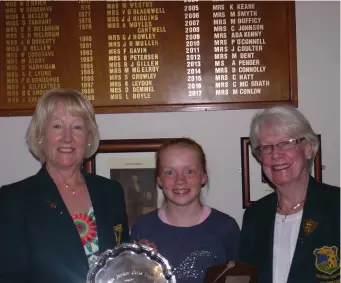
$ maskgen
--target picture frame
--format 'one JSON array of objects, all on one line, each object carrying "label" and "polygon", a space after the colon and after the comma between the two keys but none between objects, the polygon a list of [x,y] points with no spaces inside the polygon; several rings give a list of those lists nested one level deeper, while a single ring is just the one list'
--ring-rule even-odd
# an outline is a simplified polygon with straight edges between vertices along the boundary
[{"label": "picture frame", "polygon": [[101,140],[97,152],[89,159],[84,162],[83,167],[86,172],[96,174],[119,182],[124,190],[126,208],[130,230],[135,222],[136,218],[159,207],[159,200],[157,191],[155,161],[155,154],[162,144],[171,140],[166,138],[158,139],[132,139],[110,140]]},{"label": "picture frame", "polygon": [[[263,172],[261,166],[258,162],[252,155],[251,145],[248,137],[240,137],[241,151],[241,158],[242,192],[242,204],[244,209],[248,207],[252,202],[257,200],[274,191],[273,190],[267,183],[266,177]],[[317,134],[318,138],[320,142],[319,146],[314,162],[311,174],[317,181],[322,182],[322,163],[321,140],[321,135]]]}]

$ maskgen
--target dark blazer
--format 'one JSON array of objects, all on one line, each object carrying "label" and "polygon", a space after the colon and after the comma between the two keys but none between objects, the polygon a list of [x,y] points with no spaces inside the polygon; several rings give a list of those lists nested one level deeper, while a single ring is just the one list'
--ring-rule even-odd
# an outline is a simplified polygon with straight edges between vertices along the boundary
[{"label": "dark blazer", "polygon": [[[314,178],[310,177],[306,199],[297,243],[288,277],[288,283],[315,282],[339,282],[340,272],[340,188],[331,186],[317,182]],[[272,283],[273,249],[274,224],[277,206],[277,194],[273,193],[251,204],[244,213],[243,222],[241,233],[240,260],[255,266],[258,268],[260,283]],[[335,261],[338,267],[327,270],[322,264],[329,264],[325,262],[334,253],[335,257]]]},{"label": "dark blazer", "polygon": [[[19,182],[5,186],[0,189],[0,283],[85,283],[88,270],[88,261],[77,230],[58,191],[56,186],[44,167],[35,175]],[[123,191],[119,183],[102,177],[83,172],[90,196],[96,219],[100,252],[113,248],[119,241],[119,234],[114,232],[114,227],[121,224],[123,229],[120,242],[129,242],[129,231]]]}]

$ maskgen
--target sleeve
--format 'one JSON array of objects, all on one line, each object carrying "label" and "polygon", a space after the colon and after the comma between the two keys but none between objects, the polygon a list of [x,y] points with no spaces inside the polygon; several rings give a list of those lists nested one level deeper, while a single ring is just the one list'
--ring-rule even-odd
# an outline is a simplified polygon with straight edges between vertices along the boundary
[{"label": "sleeve", "polygon": [[254,242],[252,236],[253,226],[253,222],[251,218],[251,207],[250,207],[246,209],[244,213],[243,218],[241,233],[239,251],[239,260],[246,263],[251,264],[252,264],[252,260],[253,242]]},{"label": "sleeve", "polygon": [[141,237],[140,224],[139,223],[140,221],[138,217],[137,219],[131,230],[131,232],[130,236],[131,242],[138,241],[142,238]]},{"label": "sleeve", "polygon": [[238,260],[239,256],[239,252],[240,236],[240,228],[234,218],[231,224],[228,238],[228,247],[227,254],[229,259],[234,260]]},{"label": "sleeve", "polygon": [[0,191],[0,265],[0,283],[32,283],[29,278],[29,261],[28,257],[29,251],[27,240],[26,226],[24,217],[25,213],[23,205],[24,203],[24,197],[22,192],[17,190],[17,188],[10,185],[1,188]]}]

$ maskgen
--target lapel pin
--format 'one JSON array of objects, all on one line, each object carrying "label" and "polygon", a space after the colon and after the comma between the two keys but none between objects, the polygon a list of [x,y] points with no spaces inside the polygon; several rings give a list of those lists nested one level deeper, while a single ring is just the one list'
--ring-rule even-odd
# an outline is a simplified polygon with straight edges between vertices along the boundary
[{"label": "lapel pin", "polygon": [[315,221],[311,219],[304,219],[303,222],[303,229],[306,236],[310,236],[311,233],[315,231],[318,225],[319,224]]},{"label": "lapel pin", "polygon": [[118,224],[114,226],[113,227],[113,231],[116,239],[116,243],[117,245],[121,243],[121,238],[123,230],[122,228],[122,224]]},{"label": "lapel pin", "polygon": [[52,209],[56,209],[56,204],[49,201],[47,201],[49,205],[50,208]]}]

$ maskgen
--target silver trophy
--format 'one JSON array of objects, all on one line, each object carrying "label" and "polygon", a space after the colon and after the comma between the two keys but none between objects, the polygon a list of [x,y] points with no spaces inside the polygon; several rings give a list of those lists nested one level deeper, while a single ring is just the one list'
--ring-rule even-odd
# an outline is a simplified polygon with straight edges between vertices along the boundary
[{"label": "silver trophy", "polygon": [[128,244],[122,244],[117,246],[113,250],[108,250],[101,254],[95,263],[91,267],[88,273],[87,279],[87,283],[123,283],[128,282],[145,283],[149,282],[160,283],[177,283],[171,267],[166,259],[149,247],[144,245]]}]

